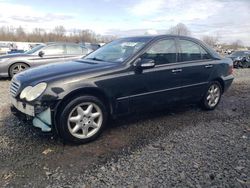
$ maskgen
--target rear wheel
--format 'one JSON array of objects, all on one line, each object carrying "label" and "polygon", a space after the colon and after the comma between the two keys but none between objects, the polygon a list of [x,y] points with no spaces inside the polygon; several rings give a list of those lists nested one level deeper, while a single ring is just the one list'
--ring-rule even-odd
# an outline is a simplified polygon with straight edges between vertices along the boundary
[{"label": "rear wheel", "polygon": [[201,105],[203,109],[208,110],[214,110],[216,108],[220,101],[222,94],[222,88],[220,83],[216,81],[212,81],[214,82],[211,82],[201,102]]},{"label": "rear wheel", "polygon": [[95,139],[100,135],[102,131],[105,126],[107,118],[107,113],[106,109],[104,105],[98,98],[91,96],[82,96],[74,99],[68,102],[62,112],[58,116],[58,122],[57,128],[62,139],[68,142],[79,144],[84,143],[91,141]]},{"label": "rear wheel", "polygon": [[26,64],[22,63],[16,63],[14,64],[10,67],[9,74],[11,78],[16,74],[25,70],[30,67]]}]

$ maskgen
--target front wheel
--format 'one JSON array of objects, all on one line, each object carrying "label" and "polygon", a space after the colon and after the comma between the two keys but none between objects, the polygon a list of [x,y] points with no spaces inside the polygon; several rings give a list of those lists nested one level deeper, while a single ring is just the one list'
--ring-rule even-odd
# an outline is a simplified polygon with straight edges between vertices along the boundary
[{"label": "front wheel", "polygon": [[84,143],[91,141],[95,139],[100,135],[102,131],[105,126],[107,118],[107,113],[106,109],[104,105],[98,98],[91,96],[82,96],[74,99],[67,103],[63,110],[58,116],[57,128],[62,139],[68,142],[79,144]]},{"label": "front wheel", "polygon": [[220,101],[222,94],[222,88],[220,83],[216,81],[212,81],[214,82],[211,82],[201,102],[201,105],[203,109],[208,110],[214,110],[216,108]]},{"label": "front wheel", "polygon": [[28,68],[30,67],[26,64],[22,63],[16,63],[14,64],[10,67],[9,74],[11,78],[16,74],[21,72],[27,69]]}]

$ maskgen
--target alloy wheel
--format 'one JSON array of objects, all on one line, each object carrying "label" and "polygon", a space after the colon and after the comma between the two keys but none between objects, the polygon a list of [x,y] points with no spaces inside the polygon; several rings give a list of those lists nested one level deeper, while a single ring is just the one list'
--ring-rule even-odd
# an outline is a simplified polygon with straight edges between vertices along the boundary
[{"label": "alloy wheel", "polygon": [[214,107],[218,104],[219,101],[221,96],[221,92],[220,87],[216,84],[212,84],[209,89],[208,92],[207,99],[206,97],[207,103],[209,106],[209,107],[213,108]]},{"label": "alloy wheel", "polygon": [[73,136],[80,139],[85,139],[90,137],[97,133],[99,129],[100,129],[103,122],[103,114],[99,106],[94,103],[90,102],[86,102],[78,105],[70,112],[68,119],[68,127],[69,131],[72,135]]},{"label": "alloy wheel", "polygon": [[14,75],[20,72],[25,70],[26,68],[27,67],[23,64],[17,64],[16,66],[15,64],[12,70],[12,75]]}]

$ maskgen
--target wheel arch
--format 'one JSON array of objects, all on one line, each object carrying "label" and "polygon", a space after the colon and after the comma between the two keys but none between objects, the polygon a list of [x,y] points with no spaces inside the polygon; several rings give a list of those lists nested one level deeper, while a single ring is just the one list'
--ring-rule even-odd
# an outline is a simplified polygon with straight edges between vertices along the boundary
[{"label": "wheel arch", "polygon": [[30,66],[27,62],[21,61],[16,61],[18,62],[14,62],[9,65],[8,70],[8,74],[10,77],[10,70],[12,66],[18,63],[21,63],[27,65],[29,68]]},{"label": "wheel arch", "polygon": [[217,78],[212,81],[216,81],[219,82],[222,88],[222,93],[224,93],[224,89],[225,85],[223,79],[221,78]]},{"label": "wheel arch", "polygon": [[58,109],[57,112],[59,111],[60,107],[64,105],[70,101],[73,98],[86,95],[94,96],[95,97],[102,101],[107,109],[109,115],[112,114],[113,110],[113,107],[111,101],[108,96],[104,91],[99,88],[93,87],[87,87],[85,88],[77,89],[72,91],[63,97],[63,98],[57,108]]}]

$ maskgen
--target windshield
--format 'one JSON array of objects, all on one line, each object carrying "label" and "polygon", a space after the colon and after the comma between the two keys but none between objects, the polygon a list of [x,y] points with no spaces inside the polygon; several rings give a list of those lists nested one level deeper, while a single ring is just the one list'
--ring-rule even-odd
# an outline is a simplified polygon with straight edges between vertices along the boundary
[{"label": "windshield", "polygon": [[84,57],[84,59],[90,59],[98,61],[104,61],[118,63],[122,62],[127,59],[133,55],[145,45],[151,38],[143,37],[145,38],[129,38],[119,39],[112,42],[100,48],[88,55],[89,56]]},{"label": "windshield", "polygon": [[43,44],[39,45],[24,53],[28,54],[32,54],[38,51],[46,45],[41,45]]}]

